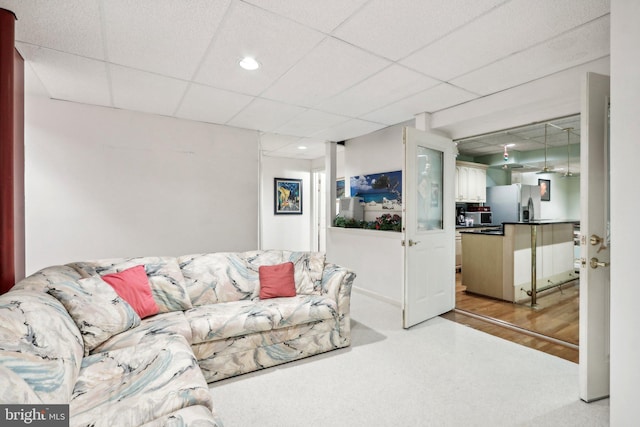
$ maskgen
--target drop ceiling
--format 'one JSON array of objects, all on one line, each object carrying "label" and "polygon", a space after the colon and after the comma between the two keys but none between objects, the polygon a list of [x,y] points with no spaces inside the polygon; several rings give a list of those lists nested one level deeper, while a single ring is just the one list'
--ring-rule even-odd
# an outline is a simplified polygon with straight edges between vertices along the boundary
[{"label": "drop ceiling", "polygon": [[[27,91],[62,100],[125,109],[260,131],[264,154],[304,158],[322,157],[325,141],[342,141],[406,121],[423,112],[434,113],[595,61],[609,56],[609,1],[601,0],[259,0],[0,0],[0,6],[16,13],[16,46],[27,63]],[[245,56],[253,56],[262,66],[256,71],[242,70],[238,62]]]},{"label": "drop ceiling", "polygon": [[[456,145],[460,155],[495,167],[499,167],[517,172],[541,172],[545,167],[553,173],[565,173],[570,172],[577,175],[580,170],[580,152],[579,148],[581,128],[580,115],[552,119],[515,128],[498,131],[483,135],[456,140]],[[504,160],[505,145],[509,157]]]}]

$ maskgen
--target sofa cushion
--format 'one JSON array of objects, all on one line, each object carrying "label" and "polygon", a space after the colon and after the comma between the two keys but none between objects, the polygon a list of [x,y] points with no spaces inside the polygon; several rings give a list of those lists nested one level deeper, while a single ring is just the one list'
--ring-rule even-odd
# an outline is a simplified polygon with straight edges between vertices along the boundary
[{"label": "sofa cushion", "polygon": [[298,295],[291,298],[279,298],[268,300],[260,301],[260,305],[266,307],[271,311],[275,313],[274,320],[275,318],[274,329],[315,322],[323,320],[337,317],[337,307],[336,302],[332,299],[324,296],[314,295]]},{"label": "sofa cushion", "polygon": [[234,337],[307,323],[311,323],[327,319],[335,318],[337,310],[336,302],[327,297],[314,295],[298,295],[293,297],[251,301],[241,301],[222,303],[196,307],[186,312],[185,315],[192,329],[192,344],[196,344]]},{"label": "sofa cushion", "polygon": [[46,292],[50,284],[59,282],[70,281],[75,281],[81,278],[89,276],[84,276],[73,268],[65,265],[57,265],[44,268],[23,279],[14,286],[12,290],[24,289],[33,290],[37,290],[42,292]]},{"label": "sofa cushion", "polygon": [[144,266],[140,265],[124,270],[118,273],[107,274],[102,276],[102,279],[112,287],[120,297],[127,301],[140,317],[144,318],[158,313],[158,307],[154,300],[149,282]]},{"label": "sofa cushion", "polygon": [[175,312],[161,313],[141,320],[140,325],[112,337],[97,347],[94,351],[97,352],[109,351],[121,348],[142,344],[155,345],[155,341],[158,336],[178,334],[183,336],[190,343],[192,339],[191,328],[183,312]]},{"label": "sofa cushion", "polygon": [[294,265],[291,261],[286,263],[259,267],[259,295],[260,299],[264,299],[280,297],[291,297],[296,295],[296,290],[294,278]]},{"label": "sofa cushion", "polygon": [[98,276],[93,276],[73,282],[62,282],[50,285],[48,292],[62,303],[75,322],[82,334],[85,355],[87,355],[99,345],[112,336],[139,325],[140,318],[130,305],[117,294],[115,290]]},{"label": "sofa cushion", "polygon": [[[41,401],[52,404],[68,403],[79,371],[83,354],[83,342],[81,334],[73,320],[60,302],[49,294],[39,291],[21,289],[11,291],[0,296],[0,366],[13,372],[22,378],[31,388]],[[33,396],[21,388],[26,400],[30,400]]]},{"label": "sofa cushion", "polygon": [[169,257],[139,257],[133,258],[108,259],[68,264],[86,275],[98,274],[102,275],[116,273],[138,265],[144,265],[147,274],[154,298],[160,313],[174,311],[182,311],[192,308],[192,304],[186,289],[184,277],[175,258]]},{"label": "sofa cushion", "polygon": [[165,335],[156,338],[154,345],[143,344],[106,352],[97,353],[84,358],[79,376],[70,403],[70,413],[73,425],[112,426],[138,426],[168,415],[186,407],[200,405],[212,410],[212,399],[206,382],[199,368],[189,345],[181,335]]},{"label": "sofa cushion", "polygon": [[248,269],[243,254],[237,253],[211,253],[207,254],[197,254],[182,256],[177,259],[185,279],[186,287],[194,307],[225,302],[247,300],[257,297],[258,268]]},{"label": "sofa cushion", "polygon": [[274,311],[253,301],[244,300],[199,306],[184,312],[192,331],[192,344],[248,334],[272,329],[277,319],[274,319]]},{"label": "sofa cushion", "polygon": [[326,257],[324,253],[320,252],[300,252],[282,251],[282,257],[283,261],[289,261],[293,262],[295,269],[295,274],[296,290],[298,294],[313,294],[320,295],[320,282],[322,278]]}]

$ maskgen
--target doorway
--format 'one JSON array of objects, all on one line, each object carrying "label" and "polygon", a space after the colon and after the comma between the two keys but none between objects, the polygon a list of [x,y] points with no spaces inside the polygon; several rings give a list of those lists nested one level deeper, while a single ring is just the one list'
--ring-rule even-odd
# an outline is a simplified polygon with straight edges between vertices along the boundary
[{"label": "doorway", "polygon": [[[488,165],[486,186],[538,185],[541,180],[550,188],[540,202],[540,215],[536,218],[547,220],[574,220],[579,224],[580,212],[580,115],[572,115],[456,141],[460,154],[459,159]],[[579,296],[580,292],[579,263],[575,261],[580,257],[579,235],[580,229],[578,225],[574,230],[574,246],[573,250],[574,268],[563,278],[550,278],[538,294],[535,309],[526,300],[508,301],[467,291],[463,278],[464,262],[460,265],[456,275],[456,310],[479,321],[483,319],[499,326],[505,326],[567,349],[564,358],[577,362],[579,341]],[[465,204],[462,208],[479,206],[492,209],[488,200],[482,203]],[[503,224],[490,224],[499,227]]]}]

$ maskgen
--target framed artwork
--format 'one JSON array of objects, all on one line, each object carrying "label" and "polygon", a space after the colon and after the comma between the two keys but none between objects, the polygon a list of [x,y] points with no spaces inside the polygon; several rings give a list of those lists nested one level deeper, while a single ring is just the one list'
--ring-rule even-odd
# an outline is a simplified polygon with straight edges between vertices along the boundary
[{"label": "framed artwork", "polygon": [[402,204],[402,171],[390,171],[392,172],[379,173],[366,175],[352,176],[350,179],[350,193],[352,197],[360,197],[369,206],[374,205],[381,205],[383,208],[388,207],[392,204],[400,208]]},{"label": "framed artwork", "polygon": [[302,197],[302,179],[274,178],[274,214],[303,214]]},{"label": "framed artwork", "polygon": [[340,198],[345,196],[345,179],[343,178],[338,178],[336,182],[336,198]]},{"label": "framed artwork", "polygon": [[541,200],[542,201],[550,201],[550,189],[551,181],[546,179],[538,179],[538,184],[540,188]]}]

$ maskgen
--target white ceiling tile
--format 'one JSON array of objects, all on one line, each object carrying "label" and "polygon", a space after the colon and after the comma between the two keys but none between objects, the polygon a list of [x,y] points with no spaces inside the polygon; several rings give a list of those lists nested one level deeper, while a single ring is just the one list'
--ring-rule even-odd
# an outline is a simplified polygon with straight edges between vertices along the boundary
[{"label": "white ceiling tile", "polygon": [[352,119],[321,131],[313,135],[314,138],[323,139],[329,141],[340,141],[367,134],[386,127],[386,125],[357,119]]},{"label": "white ceiling tile", "polygon": [[251,102],[254,98],[249,96],[192,83],[187,91],[176,116],[189,119],[194,120],[212,123],[224,124],[239,112]]},{"label": "white ceiling tile", "polygon": [[452,83],[471,91],[483,94],[489,94],[525,83],[592,60],[609,55],[609,17],[608,15],[537,46],[515,54],[468,74],[452,80]]},{"label": "white ceiling tile", "polygon": [[325,142],[316,140],[304,139],[299,140],[281,147],[274,151],[264,151],[263,154],[270,156],[282,156],[305,159],[313,159],[325,156]]},{"label": "white ceiling tile", "polygon": [[11,1],[1,0],[0,7],[13,11],[17,17],[15,25],[15,39],[19,41],[91,58],[105,59],[101,31],[100,10],[98,0],[84,0],[52,1],[30,0]]},{"label": "white ceiling tile", "polygon": [[275,130],[275,132],[303,137],[310,136],[324,129],[346,121],[351,118],[343,116],[310,109],[296,116],[286,123]]},{"label": "white ceiling tile", "polygon": [[[258,95],[274,82],[305,54],[322,40],[324,35],[317,31],[306,28],[301,25],[258,8],[241,2],[236,2],[232,6],[221,28],[196,77],[196,81],[209,85],[247,94]],[[239,68],[239,61],[246,56],[254,57],[261,65],[260,70],[248,71]]]},{"label": "white ceiling tile", "polygon": [[265,132],[260,134],[260,146],[263,151],[275,151],[287,146],[293,144],[297,143],[301,138],[293,136],[273,133],[269,133]]},{"label": "white ceiling tile", "polygon": [[400,63],[439,79],[448,80],[467,73],[480,67],[558,35],[572,28],[602,16],[608,13],[608,1],[567,0],[559,2],[555,0],[519,0],[509,2],[497,8],[404,59]]},{"label": "white ceiling tile", "polygon": [[450,0],[446,1],[436,0],[374,0],[369,3],[337,29],[334,33],[337,37],[373,52],[393,60],[397,60],[402,58],[421,47],[445,35],[460,26],[479,16],[505,0]]},{"label": "white ceiling tile", "polygon": [[348,1],[340,0],[324,0],[320,1],[314,0],[246,0],[247,2],[289,18],[300,23],[327,33],[331,32],[335,28],[354,12],[362,6],[368,0],[352,0]]},{"label": "white ceiling tile", "polygon": [[234,118],[227,122],[227,124],[238,127],[258,130],[266,132],[271,132],[306,110],[304,108],[290,105],[282,104],[274,101],[258,98],[256,98],[238,114]]},{"label": "white ceiling tile", "polygon": [[106,106],[111,106],[109,87],[109,81],[106,68],[107,66],[104,62],[83,57],[20,43],[16,43],[19,51],[31,67],[52,98],[83,103]]},{"label": "white ceiling tile", "polygon": [[111,65],[110,69],[112,84],[114,107],[162,115],[173,115],[186,90],[188,82],[119,66]]},{"label": "white ceiling tile", "polygon": [[371,77],[317,106],[321,109],[355,117],[377,109],[420,91],[436,86],[439,82],[433,79],[399,65],[394,64]]},{"label": "white ceiling tile", "polygon": [[110,60],[114,63],[183,79],[192,78],[210,42],[228,7],[230,0],[190,0],[188,6],[172,0],[111,0],[103,2],[107,52]]},{"label": "white ceiling tile", "polygon": [[325,40],[293,67],[262,95],[268,98],[274,99],[294,104],[312,107],[325,100],[356,84],[390,64],[390,62],[365,52],[348,44],[330,37]]},{"label": "white ceiling tile", "polygon": [[362,119],[383,123],[390,125],[414,118],[415,115],[424,112],[433,112],[469,101],[478,97],[477,95],[451,85],[444,83],[414,95],[408,97],[372,112],[361,116]]}]

